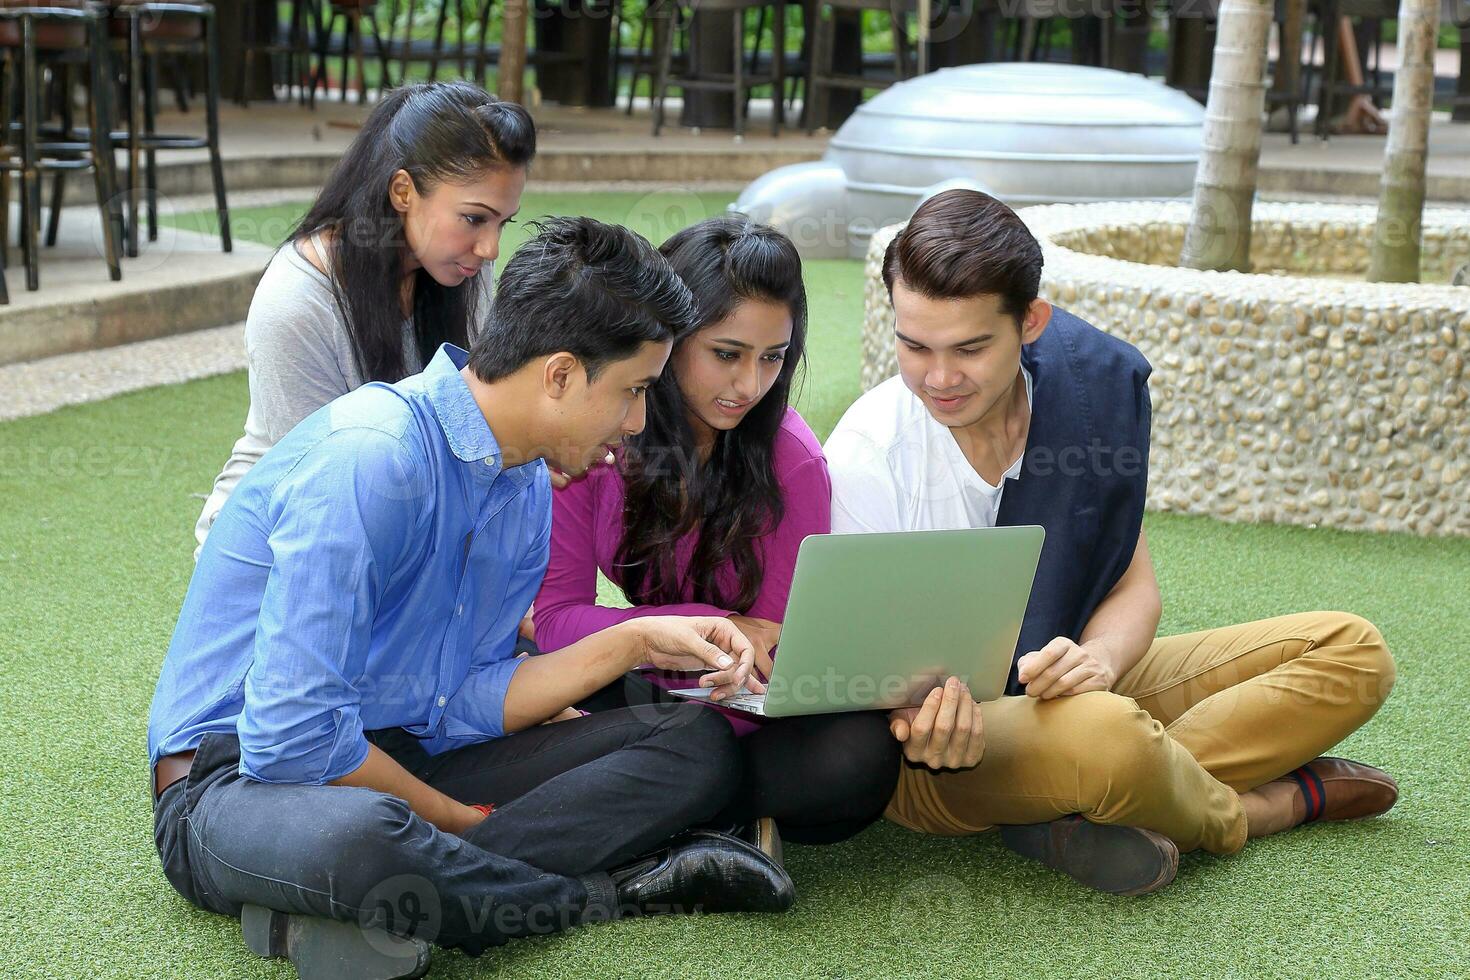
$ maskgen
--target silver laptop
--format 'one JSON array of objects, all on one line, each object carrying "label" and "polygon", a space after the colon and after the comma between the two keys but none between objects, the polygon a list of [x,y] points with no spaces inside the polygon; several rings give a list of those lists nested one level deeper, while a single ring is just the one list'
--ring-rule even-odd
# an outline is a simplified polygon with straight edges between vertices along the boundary
[{"label": "silver laptop", "polygon": [[[981,529],[814,535],[801,543],[773,672],[764,695],[744,693],[713,703],[758,715],[777,717],[915,706],[951,675],[965,681],[977,702],[1003,695],[1044,539],[1040,525]],[[710,700],[708,689],[694,688],[670,692],[690,700]]]}]

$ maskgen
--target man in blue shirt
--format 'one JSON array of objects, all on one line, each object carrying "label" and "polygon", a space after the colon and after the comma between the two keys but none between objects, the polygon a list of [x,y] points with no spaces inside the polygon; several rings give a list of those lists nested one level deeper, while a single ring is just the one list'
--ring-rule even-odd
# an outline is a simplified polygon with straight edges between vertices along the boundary
[{"label": "man in blue shirt", "polygon": [[422,373],[393,385],[369,384],[304,419],[249,472],[221,513],[199,558],[155,692],[147,734],[154,775],[156,841],[167,878],[184,897],[201,908],[242,917],[247,941],[260,954],[290,956],[303,977],[418,976],[427,967],[429,941],[474,952],[508,939],[632,911],[777,911],[791,904],[791,880],[764,853],[722,833],[680,833],[716,816],[738,784],[738,755],[728,723],[696,705],[654,706],[581,717],[571,706],[639,664],[709,671],[701,681],[721,696],[750,685],[752,647],[726,619],[669,617],[634,620],[542,657],[516,658],[515,636],[546,567],[551,517],[547,462],[575,478],[644,425],[643,393],[662,371],[675,337],[694,323],[693,299],[668,264],[638,235],[587,219],[551,220],[505,267],[488,327],[469,353],[445,344]]}]

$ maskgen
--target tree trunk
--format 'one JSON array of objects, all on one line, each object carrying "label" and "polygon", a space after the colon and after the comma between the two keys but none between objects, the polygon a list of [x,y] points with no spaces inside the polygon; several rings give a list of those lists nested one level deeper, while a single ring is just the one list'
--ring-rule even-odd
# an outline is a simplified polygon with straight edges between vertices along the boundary
[{"label": "tree trunk", "polygon": [[1425,194],[1428,139],[1434,87],[1434,61],[1441,0],[1400,0],[1398,19],[1400,63],[1395,77],[1378,206],[1368,277],[1371,282],[1419,282],[1422,214]]},{"label": "tree trunk", "polygon": [[1215,49],[1202,138],[1202,153],[1195,182],[1192,212],[1180,260],[1182,266],[1206,270],[1248,271],[1251,230],[1251,212],[1255,193],[1264,113],[1267,42],[1273,15],[1272,0],[1224,0],[1220,5]]},{"label": "tree trunk", "polygon": [[505,100],[524,104],[524,78],[527,48],[527,6],[530,0],[506,0],[504,7],[501,48],[497,74],[496,95]]}]

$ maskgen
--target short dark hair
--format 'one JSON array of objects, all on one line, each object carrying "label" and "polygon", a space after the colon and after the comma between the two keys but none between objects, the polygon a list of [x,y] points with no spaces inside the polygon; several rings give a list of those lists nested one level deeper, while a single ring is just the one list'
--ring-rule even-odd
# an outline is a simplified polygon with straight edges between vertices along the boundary
[{"label": "short dark hair", "polygon": [[628,229],[583,217],[559,217],[532,224],[537,234],[521,246],[502,271],[488,321],[472,348],[468,366],[480,380],[491,383],[516,371],[531,360],[565,350],[578,357],[592,382],[608,363],[632,356],[643,342],[672,341],[695,327],[697,307],[689,290],[664,257],[648,241]]},{"label": "short dark hair", "polygon": [[884,255],[883,280],[891,296],[895,280],[930,299],[959,299],[992,294],[1001,297],[1002,311],[1020,320],[1037,297],[1043,265],[1043,254],[1038,242],[1014,211],[996,198],[975,190],[951,189],[926,200],[915,212],[903,230],[891,241]]}]

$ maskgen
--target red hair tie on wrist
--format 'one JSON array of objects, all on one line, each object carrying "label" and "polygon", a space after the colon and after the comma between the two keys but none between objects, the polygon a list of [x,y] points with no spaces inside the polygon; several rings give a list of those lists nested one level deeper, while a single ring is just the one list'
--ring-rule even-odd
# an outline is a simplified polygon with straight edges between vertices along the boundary
[{"label": "red hair tie on wrist", "polygon": [[487,817],[494,811],[494,804],[488,805],[472,805],[472,808],[477,810]]}]

